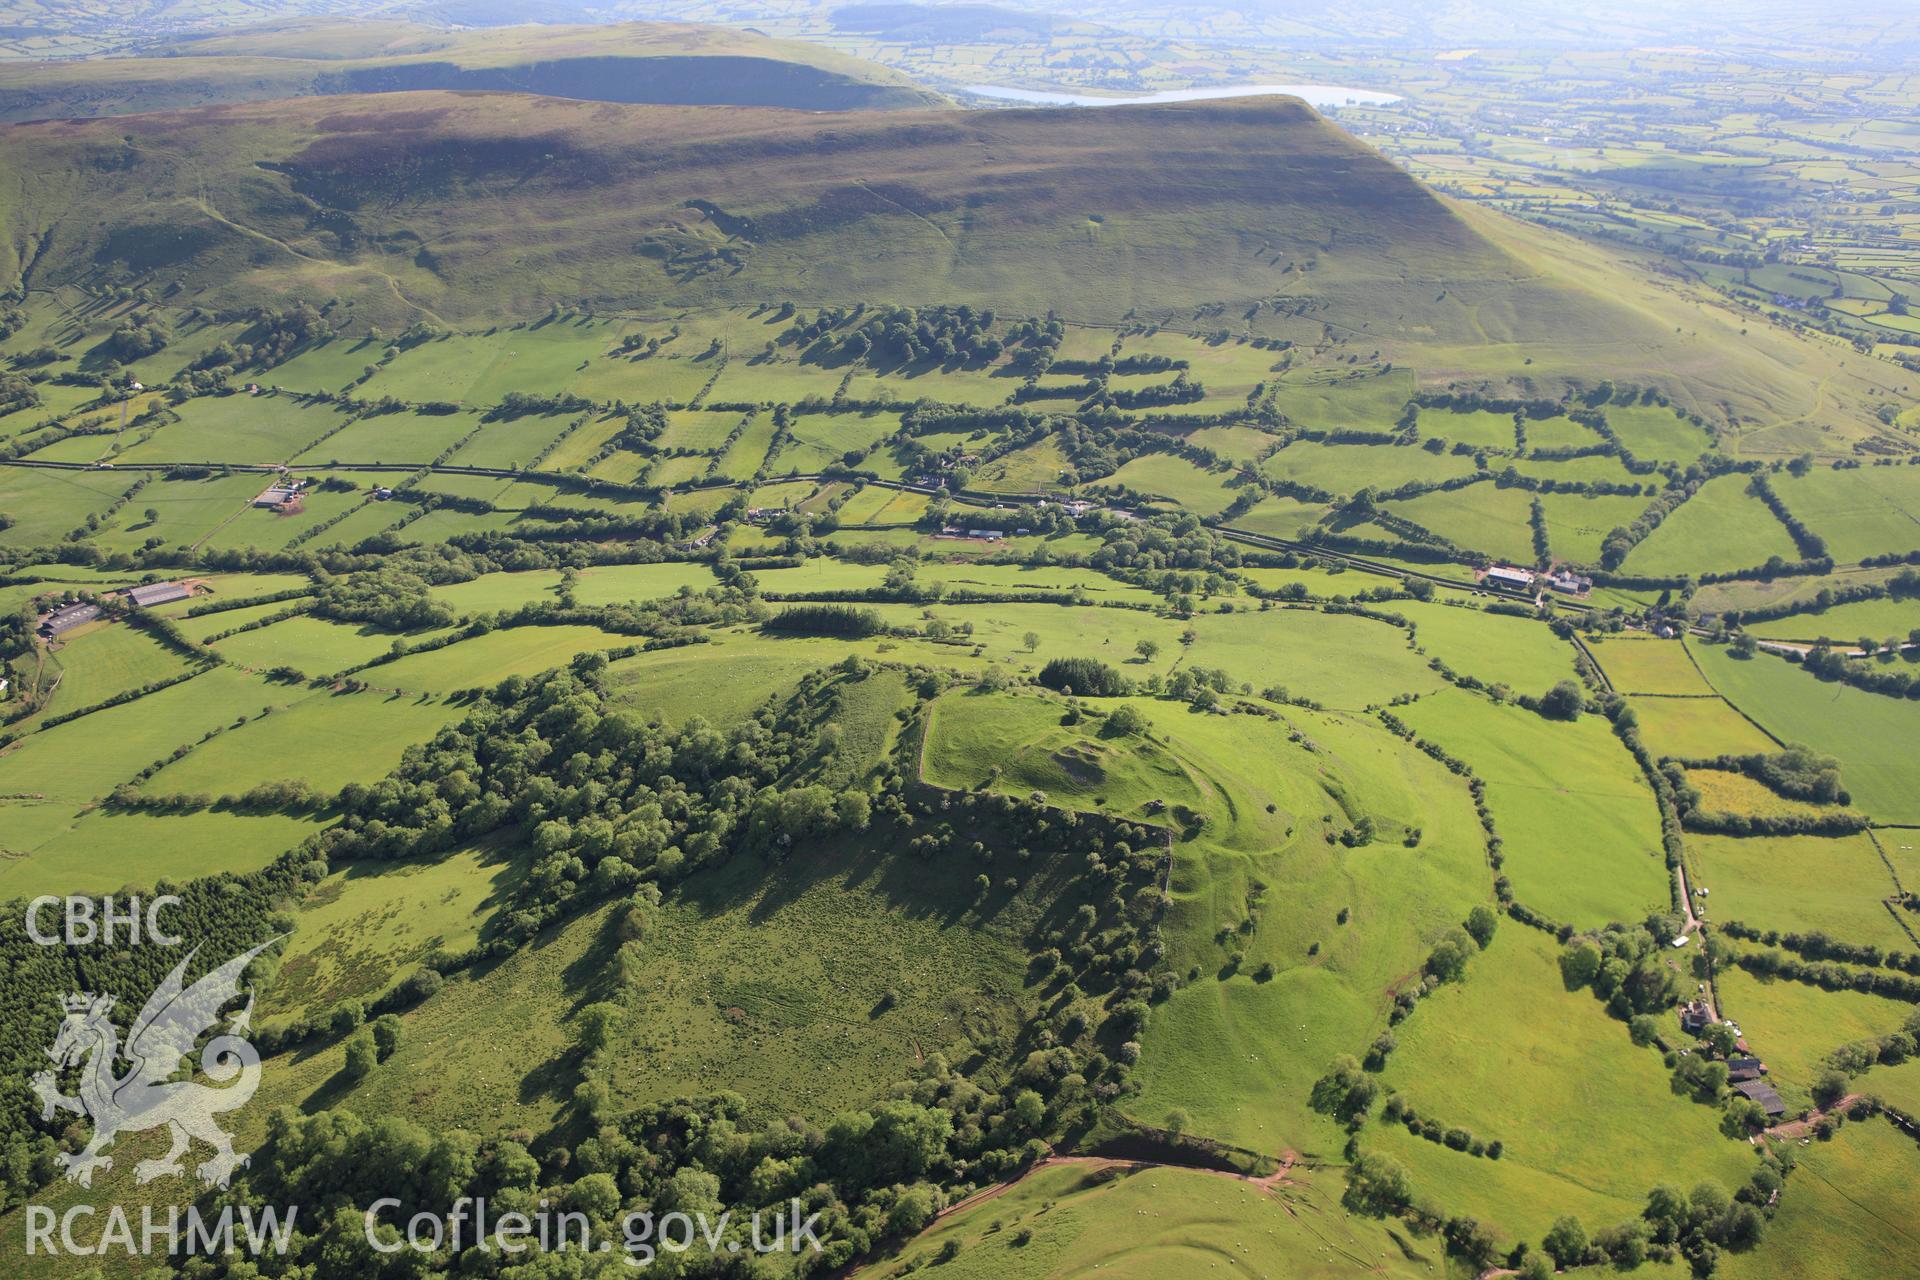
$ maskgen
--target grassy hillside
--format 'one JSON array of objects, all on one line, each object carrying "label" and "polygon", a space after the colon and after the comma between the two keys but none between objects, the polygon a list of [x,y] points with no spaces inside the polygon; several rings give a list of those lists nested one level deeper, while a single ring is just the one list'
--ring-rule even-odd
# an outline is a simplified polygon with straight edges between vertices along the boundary
[{"label": "grassy hillside", "polygon": [[1383,1277],[1425,1277],[1436,1273],[1440,1251],[1436,1240],[1417,1241],[1338,1208],[1337,1183],[1331,1177],[1301,1174],[1271,1190],[1239,1179],[1196,1170],[1141,1168],[1118,1162],[1094,1160],[1047,1166],[999,1195],[968,1203],[898,1252],[855,1274],[864,1277],[892,1276],[923,1266],[941,1277],[970,1278],[1200,1275],[1219,1266],[1226,1274],[1281,1275],[1307,1280],[1368,1274]]},{"label": "grassy hillside", "polygon": [[633,23],[602,27],[541,26],[453,32],[405,23],[343,24],[308,22],[165,44],[140,57],[12,64],[0,69],[0,121],[103,116],[302,96],[432,89],[511,91],[614,102],[736,104],[833,111],[925,107],[945,101],[896,72],[802,42],[774,40],[753,32],[677,24]]},{"label": "grassy hillside", "polygon": [[[36,178],[0,200],[0,280],[18,272],[30,289],[114,283],[149,287],[171,304],[225,308],[337,297],[353,306],[348,329],[426,321],[481,326],[563,305],[631,311],[742,302],[956,304],[1106,323],[1131,315],[1213,335],[1251,334],[1394,370],[1361,382],[1389,389],[1376,408],[1394,414],[1405,401],[1408,365],[1424,387],[1462,381],[1533,396],[1608,377],[1655,382],[1687,409],[1724,425],[1819,424],[1838,442],[1880,429],[1843,357],[1784,333],[1737,334],[1733,322],[1673,285],[1645,286],[1613,257],[1510,221],[1459,212],[1295,99],[1277,97],[1092,111],[896,112],[832,115],[420,91],[219,106],[112,121],[31,123],[0,130],[0,161]],[[1329,417],[1323,386],[1296,386],[1291,359],[1261,363],[1279,409],[1307,424]],[[1326,425],[1348,426],[1347,395]],[[1227,378],[1201,362],[1195,374],[1212,384]]]},{"label": "grassy hillside", "polygon": [[[1040,315],[1050,307],[1112,319],[1137,306],[1161,311],[1223,297],[1266,296],[1311,277],[1313,295],[1433,297],[1425,282],[1440,273],[1505,280],[1505,258],[1414,182],[1293,100],[1278,98],[1107,113],[1035,111],[834,117],[421,93],[218,108],[130,121],[20,125],[0,140],[11,167],[43,178],[8,210],[9,242],[33,286],[93,274],[105,264],[184,283],[215,301],[328,289],[391,310],[396,289],[415,304],[400,312],[479,317],[580,297],[607,305],[788,296],[829,300],[975,301]],[[124,216],[98,212],[136,189],[142,197]]]}]

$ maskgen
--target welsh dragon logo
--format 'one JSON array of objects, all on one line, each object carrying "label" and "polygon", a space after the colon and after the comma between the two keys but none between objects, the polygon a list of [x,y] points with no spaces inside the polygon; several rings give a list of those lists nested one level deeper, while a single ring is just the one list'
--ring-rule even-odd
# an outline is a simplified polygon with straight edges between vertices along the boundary
[{"label": "welsh dragon logo", "polygon": [[[218,1088],[175,1076],[201,1036],[220,1019],[220,1009],[240,997],[239,980],[247,965],[276,939],[270,939],[185,986],[182,979],[198,948],[188,954],[153,992],[130,1027],[124,1049],[109,1014],[115,997],[75,992],[62,1000],[66,1016],[49,1054],[57,1068],[36,1074],[31,1085],[41,1100],[43,1121],[60,1108],[91,1118],[95,1133],[81,1152],[59,1156],[69,1179],[90,1187],[94,1171],[112,1169],[112,1157],[102,1154],[120,1133],[169,1127],[172,1146],[163,1158],[143,1160],[134,1168],[138,1183],[184,1172],[181,1160],[196,1139],[214,1149],[214,1155],[195,1169],[201,1181],[223,1188],[249,1157],[238,1153],[215,1117],[243,1107],[257,1090],[261,1057],[244,1035],[250,1024],[253,996],[229,1021],[225,1032],[209,1039],[199,1054],[199,1069],[215,1083],[238,1082]],[[78,1096],[61,1094],[57,1072],[80,1066]],[[118,1061],[124,1057],[130,1068],[121,1074]]]}]

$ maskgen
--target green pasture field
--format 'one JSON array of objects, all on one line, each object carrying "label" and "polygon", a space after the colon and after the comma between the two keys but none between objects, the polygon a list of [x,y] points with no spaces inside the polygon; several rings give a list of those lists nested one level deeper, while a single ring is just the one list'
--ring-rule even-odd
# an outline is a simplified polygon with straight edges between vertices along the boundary
[{"label": "green pasture field", "polygon": [[531,414],[489,424],[478,435],[462,446],[447,460],[449,465],[509,469],[520,469],[531,465],[546,447],[574,427],[579,414],[561,413],[557,414]]},{"label": "green pasture field", "polygon": [[1221,476],[1203,470],[1183,458],[1169,454],[1149,454],[1128,462],[1105,481],[1156,498],[1165,499],[1182,508],[1206,516],[1217,515],[1233,501],[1236,491],[1224,483]]},{"label": "green pasture field", "polygon": [[1000,1193],[963,1207],[925,1232],[853,1274],[870,1280],[928,1267],[943,1280],[1038,1280],[1097,1274],[1124,1280],[1204,1274],[1213,1269],[1255,1276],[1286,1276],[1293,1280],[1332,1280],[1364,1273],[1395,1280],[1435,1275],[1443,1268],[1437,1241],[1411,1239],[1389,1225],[1350,1214],[1338,1206],[1339,1176],[1332,1169],[1299,1175],[1268,1191],[1225,1175],[1175,1167],[1136,1168],[1095,1160],[1044,1166]]},{"label": "green pasture field", "polygon": [[629,485],[656,484],[655,473],[664,460],[648,455],[622,450],[617,451],[586,468],[586,473],[596,479],[618,484]]},{"label": "green pasture field", "polygon": [[1575,678],[1575,650],[1543,624],[1529,619],[1489,613],[1477,609],[1414,601],[1399,601],[1387,607],[1415,624],[1417,643],[1432,656],[1442,659],[1454,670],[1525,693],[1540,694],[1562,680]]},{"label": "green pasture field", "polygon": [[1602,437],[1591,429],[1564,416],[1555,416],[1541,419],[1524,418],[1524,429],[1526,445],[1529,449],[1584,448],[1604,443]]},{"label": "green pasture field", "polygon": [[1668,407],[1649,405],[1607,405],[1603,411],[1605,418],[1627,451],[1639,460],[1686,463],[1709,451],[1713,445],[1712,437],[1703,429],[1695,426]]},{"label": "green pasture field", "polygon": [[[1475,588],[1475,569],[1472,565],[1401,558],[1388,554],[1370,554],[1366,558],[1369,562],[1404,573],[1415,574],[1458,583],[1462,588]],[[1383,536],[1388,532],[1379,526],[1364,526],[1356,531],[1371,536]]]},{"label": "green pasture field", "polygon": [[[955,643],[933,647],[956,658],[978,651],[986,661],[1010,661],[1036,670],[1052,657],[1085,655],[1103,660],[1134,677],[1144,678],[1153,671],[1168,672],[1183,656],[1178,650],[1182,627],[1169,618],[1141,610],[1114,608],[1093,604],[1063,606],[1034,603],[1014,603],[981,607],[964,605],[894,606],[882,610],[890,624],[924,630],[926,622],[936,618],[957,627],[971,625],[972,636],[956,638]],[[1136,661],[1135,645],[1149,639],[1160,646],[1153,666]],[[1038,646],[1029,650],[1025,637],[1029,631],[1039,636]],[[1251,680],[1252,673],[1235,672],[1236,677]],[[1091,636],[1099,636],[1099,644],[1090,643]]]},{"label": "green pasture field", "polygon": [[569,434],[555,447],[542,464],[541,470],[556,472],[573,472],[585,467],[600,449],[626,428],[626,418],[610,415],[593,418]]},{"label": "green pasture field", "polygon": [[1822,1280],[1829,1276],[1892,1276],[1909,1267],[1920,1248],[1920,1198],[1912,1172],[1917,1155],[1914,1141],[1883,1118],[1845,1125],[1832,1140],[1794,1148],[1797,1162],[1790,1186],[1758,1247],[1748,1254],[1727,1254],[1721,1262],[1728,1280]]},{"label": "green pasture field", "polygon": [[[729,361],[706,398],[719,403],[774,402],[795,403],[810,395],[828,398],[835,393],[844,371],[808,364],[784,357],[769,360],[736,356]],[[715,362],[696,356],[693,363],[710,375],[719,367]]]},{"label": "green pasture field", "polygon": [[33,462],[67,462],[90,463],[102,460],[111,461],[115,456],[115,446],[125,447],[139,437],[137,432],[130,430],[124,439],[117,435],[78,434],[54,441],[26,455]]},{"label": "green pasture field", "polygon": [[244,815],[208,811],[163,815],[93,810],[33,849],[30,856],[20,861],[0,859],[0,895],[27,896],[43,892],[78,893],[114,893],[127,886],[150,887],[161,879],[190,880],[229,872],[242,873],[263,867],[321,828],[318,819],[278,814]]},{"label": "green pasture field", "polygon": [[1224,458],[1243,463],[1254,463],[1281,443],[1272,434],[1255,427],[1234,425],[1205,427],[1187,434],[1186,440],[1190,444],[1208,449]]},{"label": "green pasture field", "polygon": [[596,354],[569,374],[564,390],[602,403],[621,399],[632,405],[651,402],[688,403],[705,387],[713,371],[711,362],[693,360],[693,353],[683,350],[676,356],[630,357]]},{"label": "green pasture field", "polygon": [[440,701],[373,692],[351,693],[322,690],[309,693],[269,716],[257,716],[210,739],[186,757],[159,770],[142,789],[151,794],[232,794],[264,782],[299,778],[326,795],[351,782],[374,783],[398,764],[405,747],[428,740],[442,725],[461,718],[462,710]]},{"label": "green pasture field", "polygon": [[[1414,391],[1413,377],[1409,370],[1342,372],[1310,367],[1287,371],[1271,381],[1274,406],[1296,425],[1307,429],[1376,431],[1383,435],[1390,435]],[[1252,379],[1252,383],[1265,379],[1267,374]]]},{"label": "green pasture field", "polygon": [[880,653],[881,640],[849,645],[818,638],[779,639],[750,632],[728,631],[713,634],[711,643],[646,653],[615,661],[608,670],[608,688],[614,699],[645,719],[656,714],[669,723],[680,723],[697,715],[711,724],[729,724],[748,716],[770,697],[789,693],[804,674],[840,660],[849,652],[883,659],[898,655],[899,646]]},{"label": "green pasture field", "polygon": [[172,410],[181,420],[160,427],[147,441],[128,448],[117,460],[124,462],[278,464],[294,458],[348,421],[349,415],[330,402],[304,401],[292,395],[251,395],[239,392],[223,396],[194,398]]},{"label": "green pasture field", "polygon": [[309,889],[293,911],[294,931],[263,997],[267,1024],[322,1014],[346,999],[372,1000],[405,979],[435,952],[458,953],[481,940],[488,920],[525,873],[526,856],[490,845],[463,848],[436,860],[354,864],[333,872]]},{"label": "green pasture field", "polygon": [[398,531],[397,537],[407,545],[427,545],[444,542],[457,536],[488,531],[503,531],[512,527],[518,517],[512,512],[495,512],[483,514],[472,514],[440,508],[427,513]]},{"label": "green pasture field", "polygon": [[[1298,584],[1305,587],[1317,599],[1345,598],[1390,582],[1385,576],[1345,567],[1340,562],[1321,562],[1325,565],[1292,569],[1243,565],[1235,574],[1254,587],[1269,591],[1275,591]],[[1395,602],[1384,607],[1393,612],[1404,612],[1402,605],[1409,602]]]},{"label": "green pasture field", "polygon": [[1422,409],[1416,423],[1422,439],[1437,438],[1481,448],[1509,451],[1516,449],[1516,433],[1512,414],[1480,410],[1463,411]]},{"label": "green pasture field", "polygon": [[1388,509],[1461,547],[1481,551],[1508,562],[1531,564],[1535,558],[1530,512],[1530,492],[1517,488],[1502,488],[1488,481],[1461,489],[1432,492],[1407,500],[1386,504]]},{"label": "green pasture field", "polygon": [[821,492],[821,485],[815,480],[775,480],[754,487],[748,495],[749,505],[763,508],[800,509],[804,507]]},{"label": "green pasture field", "polygon": [[1003,404],[1018,382],[1003,365],[989,369],[977,368],[951,371],[935,368],[892,369],[879,377],[870,372],[856,372],[848,387],[848,397],[854,399],[910,400],[926,397],[940,402],[988,407]]},{"label": "green pasture field", "polygon": [[1648,783],[1602,717],[1584,716],[1574,724],[1555,722],[1512,705],[1498,705],[1465,690],[1449,689],[1397,712],[1418,733],[1465,760],[1486,782],[1488,800],[1504,843],[1505,867],[1518,901],[1556,920],[1588,928],[1612,921],[1636,921],[1669,905],[1669,879],[1663,860],[1658,811]]},{"label": "green pasture field", "polygon": [[[1271,381],[1285,358],[1272,351],[1259,349],[1239,340],[1220,342],[1211,337],[1164,330],[1126,335],[1121,339],[1119,358],[1138,355],[1164,355],[1186,363],[1189,377],[1206,385],[1210,399],[1217,396],[1241,402],[1256,385]],[[1389,384],[1392,389],[1408,388],[1394,407],[1395,416],[1411,394],[1411,374],[1377,376],[1372,370],[1314,370],[1329,381],[1357,385],[1371,383]],[[1166,381],[1170,374],[1139,375],[1141,381]]]},{"label": "green pasture field", "polygon": [[1382,1151],[1406,1165],[1417,1192],[1480,1218],[1504,1241],[1528,1239],[1536,1246],[1553,1219],[1570,1212],[1594,1228],[1638,1216],[1652,1187],[1669,1182],[1688,1187],[1711,1178],[1730,1190],[1744,1183],[1755,1159],[1745,1144],[1720,1136],[1718,1111],[1675,1095],[1657,1050],[1637,1047],[1589,990],[1568,991],[1559,976],[1556,941],[1535,930],[1504,920],[1486,953],[1470,960],[1466,979],[1430,995],[1396,1031],[1399,1042],[1380,1079],[1421,1114],[1505,1145],[1501,1159],[1478,1158],[1410,1135],[1403,1126],[1375,1118],[1360,1135],[1362,1148]]},{"label": "green pasture field", "polygon": [[703,592],[718,585],[711,570],[705,563],[680,561],[648,564],[592,566],[579,572],[574,589],[574,596],[582,606],[591,608],[614,604],[646,601],[676,594],[684,587]]},{"label": "green pasture field", "polygon": [[391,528],[412,509],[402,504],[370,501],[352,511],[343,519],[315,538],[311,544],[315,549],[330,548],[354,548],[365,540]]},{"label": "green pasture field", "polygon": [[[1442,682],[1406,644],[1406,632],[1376,620],[1299,608],[1198,615],[1186,623],[1140,611],[1033,604],[994,605],[989,612],[962,606],[934,605],[926,611],[953,624],[973,623],[972,641],[991,660],[1013,659],[1038,666],[1054,656],[1095,656],[1138,680],[1156,672],[1169,675],[1180,664],[1225,669],[1232,679],[1249,684],[1256,695],[1272,685],[1331,706],[1355,709],[1399,695],[1435,690]],[[1134,647],[1141,640],[1153,640],[1160,648],[1151,664],[1139,661]],[[1030,630],[1042,638],[1036,650],[1026,648],[1025,636]],[[1197,635],[1192,645],[1181,645],[1180,636],[1190,627]],[[1100,636],[1099,645],[1089,645],[1089,636]]]},{"label": "green pasture field", "polygon": [[499,630],[368,669],[359,677],[378,689],[397,689],[413,692],[444,693],[466,688],[489,687],[512,675],[530,675],[567,662],[575,653],[636,643],[632,637],[618,636],[590,626],[564,625],[560,626],[530,626]]},{"label": "green pasture field", "polygon": [[1920,704],[1860,690],[1839,683],[1822,681],[1776,657],[1763,654],[1742,660],[1727,648],[1688,640],[1687,644],[1716,690],[1783,742],[1802,744],[1841,760],[1843,780],[1858,807],[1879,822],[1920,822],[1920,764],[1906,747],[1920,732]]},{"label": "green pasture field", "polygon": [[[251,513],[250,504],[271,478],[246,472],[194,480],[154,479],[103,525],[93,540],[108,550],[135,551],[149,539],[158,537],[167,546],[187,546],[203,542],[229,522],[238,522]],[[150,525],[144,512],[151,508],[159,517]]]},{"label": "green pasture field", "polygon": [[408,348],[368,379],[359,391],[369,399],[389,395],[408,401],[455,401],[479,408],[497,404],[509,390],[552,394],[567,388],[582,364],[602,354],[615,332],[611,322],[582,320],[549,323],[544,321],[478,333],[455,333]]},{"label": "green pasture field", "polygon": [[[708,475],[712,459],[703,455],[661,458],[652,463],[646,474],[646,482],[656,486],[669,487],[695,482]],[[595,474],[608,479],[616,478],[614,472],[604,469],[611,463],[624,461],[632,455],[614,455]]]},{"label": "green pasture field", "polygon": [[931,500],[924,494],[897,490],[878,485],[868,485],[856,490],[838,510],[838,517],[842,524],[911,525],[925,514]]},{"label": "green pasture field", "polygon": [[1729,964],[1717,974],[1716,987],[1721,1015],[1735,1022],[1756,1054],[1767,1063],[1770,1078],[1791,1111],[1811,1106],[1811,1087],[1828,1066],[1828,1056],[1842,1045],[1899,1030],[1915,1006],[1883,996],[1848,990],[1829,991],[1816,986],[1780,979],[1759,979]]},{"label": "green pasture field", "polygon": [[[69,817],[86,803],[105,796],[139,770],[183,745],[192,746],[209,730],[232,722],[238,716],[257,714],[263,706],[285,704],[287,692],[253,675],[221,666],[134,701],[98,711],[30,735],[0,754],[0,795],[41,797]],[[17,827],[9,821],[5,846],[16,851],[29,848],[35,834],[45,834],[45,821],[50,815],[58,826],[66,821],[57,812],[32,820],[26,813]],[[0,802],[10,812],[15,801]]]},{"label": "green pasture field", "polygon": [[1627,526],[1645,510],[1646,500],[1629,496],[1564,494],[1539,494],[1547,525],[1550,549],[1554,558],[1586,564],[1598,564],[1606,537],[1614,528]]},{"label": "green pasture field", "polygon": [[660,505],[674,514],[698,514],[710,516],[730,503],[738,492],[732,487],[703,487],[703,489],[683,489],[677,493],[669,493]]},{"label": "green pasture field", "polygon": [[1766,753],[1778,750],[1780,746],[1717,695],[1670,697],[1630,695],[1628,701],[1636,716],[1644,742],[1656,757],[1704,758],[1727,753],[1740,754]]},{"label": "green pasture field", "polygon": [[553,569],[531,570],[485,574],[464,582],[446,583],[430,587],[428,594],[434,599],[449,606],[462,616],[511,610],[530,603],[554,601],[562,576],[561,571]]},{"label": "green pasture field", "polygon": [[327,676],[358,665],[389,650],[399,637],[364,624],[338,622],[303,614],[215,642],[214,647],[229,660],[262,671],[285,665],[310,676]]},{"label": "green pasture field", "polygon": [[0,508],[12,522],[0,531],[0,546],[38,547],[58,542],[77,527],[83,527],[88,515],[102,513],[134,483],[135,475],[108,471],[56,471],[10,467],[0,469]]},{"label": "green pasture field", "polygon": [[754,571],[754,577],[762,593],[796,594],[877,588],[884,583],[887,570],[884,565],[858,563],[823,557],[814,557],[797,566]]},{"label": "green pasture field", "polygon": [[386,348],[363,337],[337,337],[324,343],[306,346],[291,358],[275,367],[266,375],[270,385],[295,392],[323,392],[340,391],[362,376],[367,366],[378,363]]},{"label": "green pasture field", "polygon": [[1648,577],[1675,577],[1713,572],[1730,572],[1759,567],[1775,555],[1788,562],[1800,556],[1786,529],[1760,499],[1746,492],[1747,476],[1734,474],[1712,478],[1631,551],[1621,566],[1622,573]]},{"label": "green pasture field", "polygon": [[1862,637],[1872,637],[1878,642],[1895,636],[1905,643],[1910,632],[1920,625],[1920,600],[1883,598],[1838,605],[1821,612],[1798,614],[1746,625],[1743,629],[1760,638],[1813,642],[1825,638],[1845,646],[1852,646]]},{"label": "green pasture field", "polygon": [[1232,519],[1226,527],[1287,539],[1296,538],[1327,515],[1331,509],[1324,505],[1303,502],[1289,497],[1272,496],[1264,499],[1250,510]]},{"label": "green pasture field", "polygon": [[[166,679],[185,670],[185,661],[144,632],[120,623],[96,622],[63,634],[54,657],[60,680],[34,721],[70,713],[159,680]],[[21,726],[14,725],[9,730],[18,733]]]},{"label": "green pasture field", "polygon": [[1732,837],[1690,834],[1685,843],[1694,868],[1695,889],[1705,887],[1714,919],[1741,922],[1757,929],[1806,932],[1821,931],[1844,941],[1896,950],[1911,949],[1911,941],[1884,902],[1896,893],[1894,881],[1868,834],[1841,837]]},{"label": "green pasture field", "polygon": [[0,438],[10,438],[31,433],[34,428],[49,420],[106,415],[109,411],[104,407],[85,414],[79,414],[80,407],[97,399],[100,393],[97,387],[66,386],[47,382],[36,387],[41,403],[0,415]]},{"label": "green pasture field", "polygon": [[1260,469],[1274,477],[1310,484],[1337,494],[1352,494],[1362,488],[1390,489],[1414,481],[1438,481],[1471,474],[1475,469],[1471,458],[1450,454],[1434,454],[1416,446],[1381,444],[1328,444],[1301,439],[1266,457]]},{"label": "green pasture field", "polygon": [[[1018,563],[968,562],[927,562],[920,565],[914,577],[918,584],[940,584],[948,588],[981,592],[1079,592],[1096,603],[1119,601],[1146,604],[1159,603],[1159,597],[1142,588],[1118,581],[1095,570],[1059,565],[1034,566]],[[802,575],[805,570],[790,571]]]},{"label": "green pasture field", "polygon": [[899,430],[898,414],[801,414],[794,418],[789,429],[792,439],[779,458],[783,465],[798,465],[802,470],[815,471],[842,461],[843,455],[864,453],[884,438]]},{"label": "green pasture field", "polygon": [[1587,645],[1615,690],[1630,694],[1651,694],[1688,697],[1711,695],[1713,690],[1696,667],[1685,645],[1677,641],[1666,641],[1638,635],[1621,635],[1588,638]]},{"label": "green pasture field", "polygon": [[[424,465],[432,462],[481,425],[478,413],[425,414],[404,412],[361,416],[298,455],[295,465],[316,465],[326,463],[364,463]],[[518,424],[488,424],[477,440],[512,437]],[[462,465],[497,465],[464,457],[449,460]],[[549,423],[550,419],[529,416],[520,423]],[[529,462],[535,450],[529,448],[519,460]],[[387,483],[396,483],[405,476],[396,472]]]},{"label": "green pasture field", "polygon": [[[548,485],[522,480],[516,481],[501,477],[440,473],[433,473],[416,479],[387,472],[384,482],[391,488],[400,480],[406,480],[405,488],[410,490],[484,500],[501,509],[522,510],[531,503],[553,501],[558,495],[558,490]],[[405,511],[404,507],[392,513],[396,519]]]},{"label": "green pasture field", "polygon": [[35,593],[58,589],[60,584],[72,584],[90,589],[105,585],[117,585],[146,576],[102,566],[55,563],[31,563],[14,566],[10,572],[21,577],[30,577],[42,580],[39,584],[29,584]]},{"label": "green pasture field", "polygon": [[1888,1104],[1910,1114],[1920,1111],[1920,1058],[1910,1058],[1904,1063],[1892,1066],[1876,1066],[1860,1079],[1858,1090],[1880,1098]]},{"label": "green pasture field", "polygon": [[1618,458],[1612,455],[1590,455],[1565,459],[1540,459],[1521,457],[1499,460],[1495,469],[1502,472],[1509,467],[1521,475],[1534,478],[1589,483],[1650,484],[1655,482],[1631,473]]},{"label": "green pasture field", "polygon": [[760,414],[753,419],[734,443],[720,459],[719,474],[735,480],[750,480],[767,461],[767,452],[772,443],[776,429],[770,414]]},{"label": "green pasture field", "polygon": [[[502,509],[524,510],[528,506],[546,504],[574,509],[601,512],[618,516],[636,516],[646,513],[653,505],[651,499],[615,492],[611,493],[599,490],[583,491],[564,487],[542,479],[526,478],[514,482],[499,492],[495,504]],[[476,480],[476,486],[487,484],[492,480]]]},{"label": "green pasture field", "polygon": [[1920,468],[1869,466],[1849,469],[1814,469],[1802,476],[1782,475],[1774,479],[1775,490],[1787,509],[1827,541],[1829,553],[1837,563],[1853,563],[1873,555],[1920,549]]}]

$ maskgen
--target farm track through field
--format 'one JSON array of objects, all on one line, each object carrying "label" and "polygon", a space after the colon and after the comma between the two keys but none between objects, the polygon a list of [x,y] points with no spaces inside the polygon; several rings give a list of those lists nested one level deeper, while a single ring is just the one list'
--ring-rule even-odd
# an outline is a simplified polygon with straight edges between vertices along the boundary
[{"label": "farm track through field", "polygon": [[1297,1153],[1285,1152],[1280,1156],[1275,1171],[1263,1176],[1167,1161],[1151,1161],[1091,1155],[1050,1155],[1037,1161],[1018,1177],[981,1189],[940,1211],[935,1217],[937,1221],[1000,1197],[1043,1169],[1056,1167],[1077,1166],[1093,1172],[1115,1169],[1136,1172],[1158,1169],[1175,1169],[1206,1174],[1245,1183],[1263,1191],[1270,1191],[1279,1186],[1292,1184],[1291,1173],[1299,1164]]}]

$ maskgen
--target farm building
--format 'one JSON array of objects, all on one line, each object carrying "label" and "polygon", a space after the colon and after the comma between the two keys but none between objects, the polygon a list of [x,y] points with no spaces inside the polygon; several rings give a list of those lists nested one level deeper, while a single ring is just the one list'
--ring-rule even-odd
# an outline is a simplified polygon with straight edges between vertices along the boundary
[{"label": "farm building", "polygon": [[1548,576],[1549,585],[1555,590],[1567,595],[1584,596],[1590,593],[1593,585],[1592,578],[1563,569]]},{"label": "farm building", "polygon": [[1481,580],[1483,585],[1493,589],[1522,594],[1532,593],[1535,585],[1535,576],[1531,571],[1510,566],[1496,564],[1485,571]]},{"label": "farm building", "polygon": [[1765,1064],[1760,1060],[1752,1057],[1734,1057],[1728,1059],[1727,1064],[1730,1081],[1736,1084],[1760,1079],[1766,1072]]},{"label": "farm building", "polygon": [[143,585],[124,589],[122,593],[136,605],[146,608],[190,597],[192,593],[190,588],[176,581]]},{"label": "farm building", "polygon": [[305,481],[284,481],[267,488],[255,498],[253,505],[258,508],[287,512],[298,510],[302,504]]},{"label": "farm building", "polygon": [[1764,1080],[1754,1079],[1733,1084],[1733,1089],[1760,1106],[1770,1120],[1786,1114],[1786,1106],[1770,1083]]},{"label": "farm building", "polygon": [[53,611],[42,618],[37,629],[45,637],[51,638],[100,616],[100,607],[94,604],[81,602],[69,605]]}]

